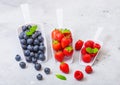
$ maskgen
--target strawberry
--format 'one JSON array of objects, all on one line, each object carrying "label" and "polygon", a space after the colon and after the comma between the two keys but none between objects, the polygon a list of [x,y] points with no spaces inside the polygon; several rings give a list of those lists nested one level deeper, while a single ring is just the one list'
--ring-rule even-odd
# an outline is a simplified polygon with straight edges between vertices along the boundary
[{"label": "strawberry", "polygon": [[89,47],[93,48],[94,44],[94,41],[90,40],[89,40],[85,42],[85,47]]},{"label": "strawberry", "polygon": [[67,74],[69,73],[69,65],[66,63],[62,62],[59,67],[61,71]]},{"label": "strawberry", "polygon": [[55,51],[61,50],[61,46],[60,42],[56,41],[58,40],[53,40],[52,44],[53,42],[52,46]]},{"label": "strawberry", "polygon": [[87,65],[85,69],[85,72],[89,74],[93,72],[93,70],[91,66]]},{"label": "strawberry", "polygon": [[96,43],[95,43],[93,47],[93,48],[97,48],[100,49],[101,48],[100,44]]},{"label": "strawberry", "polygon": [[59,32],[57,33],[56,34],[56,40],[61,41],[64,36],[65,35],[60,32]]},{"label": "strawberry", "polygon": [[82,80],[84,77],[83,73],[81,71],[77,70],[76,72],[75,70],[74,77],[76,80]]},{"label": "strawberry", "polygon": [[59,51],[55,53],[55,59],[60,62],[62,62],[64,59],[64,55],[62,51]]},{"label": "strawberry", "polygon": [[87,54],[86,49],[86,47],[83,47],[81,50],[81,54],[83,55]]},{"label": "strawberry", "polygon": [[86,54],[82,56],[82,60],[87,63],[91,62],[92,57],[88,54]]},{"label": "strawberry", "polygon": [[72,36],[71,31],[68,29],[61,29],[60,31],[66,36]]},{"label": "strawberry", "polygon": [[55,40],[56,38],[56,34],[60,32],[58,29],[54,29],[52,32],[51,36],[53,37],[51,38]]},{"label": "strawberry", "polygon": [[75,44],[75,50],[80,50],[82,47],[84,42],[82,40],[78,40]]},{"label": "strawberry", "polygon": [[71,46],[67,46],[69,47],[64,48],[63,52],[65,56],[72,56],[73,52],[73,47]]},{"label": "strawberry", "polygon": [[62,48],[64,48],[68,46],[72,43],[72,41],[71,37],[64,37],[63,39],[62,37],[61,44]]}]

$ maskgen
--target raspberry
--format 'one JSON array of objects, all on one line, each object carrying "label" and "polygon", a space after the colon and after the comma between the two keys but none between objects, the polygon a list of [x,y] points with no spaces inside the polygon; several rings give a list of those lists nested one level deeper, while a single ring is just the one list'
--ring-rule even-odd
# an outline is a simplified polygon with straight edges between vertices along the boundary
[{"label": "raspberry", "polygon": [[78,40],[75,44],[75,50],[80,50],[82,47],[84,42],[82,40]]},{"label": "raspberry", "polygon": [[85,47],[89,47],[93,48],[94,44],[94,41],[90,40],[89,40],[85,42]]},{"label": "raspberry", "polygon": [[100,44],[96,43],[94,44],[94,48],[96,48],[100,49],[101,48]]},{"label": "raspberry", "polygon": [[82,72],[78,70],[76,72],[75,70],[74,77],[76,80],[82,80],[84,76]]},{"label": "raspberry", "polygon": [[87,54],[86,49],[86,47],[83,47],[81,51],[82,56],[83,55]]},{"label": "raspberry", "polygon": [[85,69],[85,72],[89,74],[93,72],[93,70],[91,66],[87,65]]},{"label": "raspberry", "polygon": [[82,60],[87,63],[89,63],[90,62],[92,58],[89,54],[86,54],[82,56]]}]

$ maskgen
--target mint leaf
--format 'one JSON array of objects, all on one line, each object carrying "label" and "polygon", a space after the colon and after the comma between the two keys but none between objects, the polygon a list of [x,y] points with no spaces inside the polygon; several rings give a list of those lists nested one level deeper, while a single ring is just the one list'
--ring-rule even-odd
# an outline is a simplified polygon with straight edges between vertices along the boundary
[{"label": "mint leaf", "polygon": [[26,32],[27,37],[28,36],[31,36],[36,30],[37,29],[37,25],[33,25],[29,30],[29,31]]},{"label": "mint leaf", "polygon": [[99,51],[98,48],[94,48],[93,51],[93,53],[97,53]]},{"label": "mint leaf", "polygon": [[56,77],[62,80],[66,80],[66,77],[60,74],[56,74]]},{"label": "mint leaf", "polygon": [[86,51],[91,54],[92,52],[93,54],[93,49],[89,47],[88,48],[87,46]]}]

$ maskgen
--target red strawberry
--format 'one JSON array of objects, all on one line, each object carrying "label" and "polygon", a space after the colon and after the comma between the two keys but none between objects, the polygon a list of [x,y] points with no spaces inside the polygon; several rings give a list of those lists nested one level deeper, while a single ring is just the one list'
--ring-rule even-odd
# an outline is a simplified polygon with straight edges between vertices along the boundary
[{"label": "red strawberry", "polygon": [[93,72],[93,71],[92,67],[88,65],[87,67],[86,65],[85,72],[89,74]]},{"label": "red strawberry", "polygon": [[82,56],[82,60],[87,63],[91,62],[92,57],[88,54],[86,54]]},{"label": "red strawberry", "polygon": [[66,63],[62,62],[60,65],[60,67],[59,67],[61,71],[67,74],[69,73],[69,65]]},{"label": "red strawberry", "polygon": [[61,41],[64,36],[64,34],[63,34],[60,32],[56,34],[56,40]]},{"label": "red strawberry", "polygon": [[83,47],[81,51],[82,56],[83,55],[87,54],[86,49],[86,47]]},{"label": "red strawberry", "polygon": [[93,53],[89,55],[92,55],[90,56],[94,58],[97,54],[98,53]]},{"label": "red strawberry", "polygon": [[60,32],[58,29],[54,29],[52,32],[51,37],[52,35],[52,39],[56,39],[56,34]]},{"label": "red strawberry", "polygon": [[52,46],[55,51],[61,50],[61,46],[60,42],[59,42],[55,40],[53,40],[53,42]]},{"label": "red strawberry", "polygon": [[62,51],[59,51],[55,53],[55,59],[60,62],[62,62],[64,59],[64,55]]},{"label": "red strawberry", "polygon": [[94,44],[94,41],[90,40],[89,40],[85,42],[85,47],[89,47],[93,48]]},{"label": "red strawberry", "polygon": [[80,50],[82,47],[84,42],[82,40],[78,40],[75,45],[75,50]]},{"label": "red strawberry", "polygon": [[101,48],[100,44],[96,43],[95,43],[93,48],[97,48],[100,49]]},{"label": "red strawberry", "polygon": [[67,46],[69,47],[64,48],[63,52],[65,56],[72,56],[73,52],[73,47],[71,46]]},{"label": "red strawberry", "polygon": [[84,78],[84,76],[82,72],[78,70],[76,72],[75,70],[74,77],[76,80],[80,80]]},{"label": "red strawberry", "polygon": [[72,43],[71,37],[64,37],[63,39],[62,37],[61,44],[62,48],[64,48],[68,46]]}]

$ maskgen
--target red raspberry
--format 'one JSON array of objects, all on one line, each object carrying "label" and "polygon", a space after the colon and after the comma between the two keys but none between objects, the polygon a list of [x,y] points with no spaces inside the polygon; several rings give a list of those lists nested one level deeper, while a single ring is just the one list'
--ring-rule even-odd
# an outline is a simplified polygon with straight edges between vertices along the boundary
[{"label": "red raspberry", "polygon": [[91,62],[92,58],[89,54],[86,54],[82,56],[82,60],[87,63]]},{"label": "red raspberry", "polygon": [[80,50],[82,47],[84,42],[82,40],[78,40],[75,44],[75,50]]},{"label": "red raspberry", "polygon": [[75,70],[74,77],[76,80],[80,80],[83,79],[84,76],[82,72],[78,70],[76,72]]},{"label": "red raspberry", "polygon": [[93,70],[91,66],[87,65],[85,69],[85,72],[89,74],[93,72]]},{"label": "red raspberry", "polygon": [[93,48],[97,48],[100,49],[101,48],[100,44],[96,43],[95,43]]},{"label": "red raspberry", "polygon": [[86,47],[83,47],[81,50],[81,54],[83,55],[87,54],[86,49]]},{"label": "red raspberry", "polygon": [[94,41],[90,40],[89,40],[85,42],[85,47],[89,47],[93,48],[94,44]]},{"label": "red raspberry", "polygon": [[97,54],[97,53],[93,54],[89,54],[92,55],[90,56],[94,58]]}]

